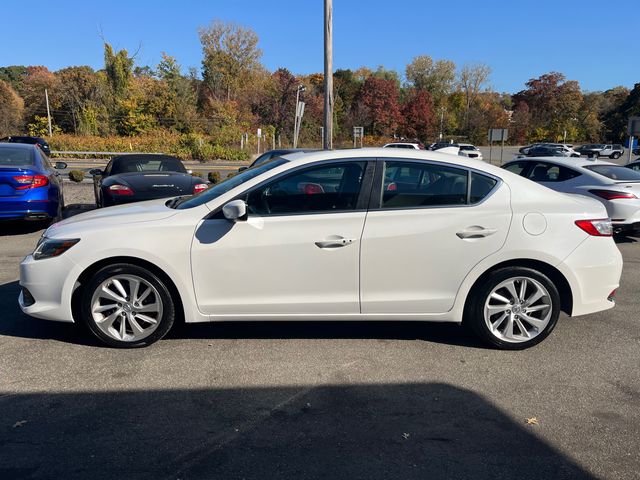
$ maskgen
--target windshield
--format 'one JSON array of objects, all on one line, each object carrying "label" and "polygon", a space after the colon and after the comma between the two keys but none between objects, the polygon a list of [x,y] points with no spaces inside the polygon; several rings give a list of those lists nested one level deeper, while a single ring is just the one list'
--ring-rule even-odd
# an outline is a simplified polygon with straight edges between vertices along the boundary
[{"label": "windshield", "polygon": [[0,149],[0,166],[21,166],[34,165],[34,158],[31,149],[23,148],[4,147]]},{"label": "windshield", "polygon": [[214,199],[236,187],[261,174],[288,162],[288,161],[278,157],[261,164],[248,169],[211,187],[199,194],[171,206],[177,209],[187,209],[202,205]]},{"label": "windshield", "polygon": [[180,159],[169,157],[133,156],[127,157],[115,158],[113,164],[111,172],[112,175],[125,173],[140,172],[172,172],[187,173]]},{"label": "windshield", "polygon": [[585,168],[613,180],[621,182],[640,182],[640,172],[622,166],[612,165],[594,165],[592,166],[586,166]]}]

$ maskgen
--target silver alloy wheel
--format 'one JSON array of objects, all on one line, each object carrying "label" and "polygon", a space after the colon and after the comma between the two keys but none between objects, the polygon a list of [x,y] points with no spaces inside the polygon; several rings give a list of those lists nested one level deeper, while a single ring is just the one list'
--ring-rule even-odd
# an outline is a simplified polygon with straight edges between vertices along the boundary
[{"label": "silver alloy wheel", "polygon": [[136,275],[125,274],[112,276],[100,284],[93,294],[91,302],[91,315],[96,326],[107,335],[115,340],[127,342],[139,341],[149,336],[157,329],[163,314],[163,304],[159,293],[155,287],[146,280]]},{"label": "silver alloy wheel", "polygon": [[503,341],[513,343],[520,343],[528,341],[534,338],[544,331],[552,316],[553,310],[552,300],[548,291],[541,283],[531,277],[513,277],[502,282],[493,289],[486,300],[484,308],[484,320],[491,334]]}]

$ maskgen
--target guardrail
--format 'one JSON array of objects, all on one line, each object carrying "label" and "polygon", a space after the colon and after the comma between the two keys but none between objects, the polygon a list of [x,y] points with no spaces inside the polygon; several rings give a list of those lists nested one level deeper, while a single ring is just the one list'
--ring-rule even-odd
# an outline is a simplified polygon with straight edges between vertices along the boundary
[{"label": "guardrail", "polygon": [[50,154],[61,155],[99,155],[114,156],[118,155],[141,154],[149,154],[160,155],[163,153],[138,152],[131,152],[133,151],[125,152],[110,152],[88,151],[62,151],[52,150]]}]

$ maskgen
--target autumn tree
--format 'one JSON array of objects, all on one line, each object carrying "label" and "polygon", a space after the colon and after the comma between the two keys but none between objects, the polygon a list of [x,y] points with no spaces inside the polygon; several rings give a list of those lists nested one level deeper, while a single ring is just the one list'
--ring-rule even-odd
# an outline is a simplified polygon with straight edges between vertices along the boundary
[{"label": "autumn tree", "polygon": [[369,76],[365,81],[361,89],[357,102],[361,104],[368,112],[367,124],[365,125],[366,129],[376,135],[390,135],[394,133],[397,128],[400,119],[399,92],[397,84],[394,80],[387,80],[373,76]]},{"label": "autumn tree", "polygon": [[465,105],[464,124],[465,128],[469,128],[469,113],[472,105],[476,100],[478,95],[488,82],[491,71],[490,67],[481,63],[471,64],[466,65],[461,69],[459,77],[459,87],[465,97]]},{"label": "autumn tree", "polygon": [[33,121],[36,115],[43,116],[47,116],[47,111],[45,93],[45,89],[48,91],[50,107],[54,114],[60,108],[59,81],[53,73],[43,66],[34,66],[26,68],[26,74],[20,85],[19,94],[24,101],[26,123]]},{"label": "autumn tree", "polygon": [[208,26],[200,28],[199,34],[204,56],[202,63],[202,74],[205,85],[216,98],[235,99],[243,88],[247,86],[255,70],[259,68],[262,52],[258,47],[258,37],[253,30],[233,23],[227,23],[217,20]]},{"label": "autumn tree", "polygon": [[88,109],[100,109],[105,97],[105,85],[91,67],[85,66],[70,67],[59,70],[55,74],[59,81],[59,90],[61,110],[62,112],[57,123],[66,131],[74,132],[83,131],[84,127],[81,123],[83,118],[83,112]]},{"label": "autumn tree", "polygon": [[447,60],[439,60],[435,62],[429,55],[422,55],[414,58],[411,63],[407,65],[405,73],[409,85],[419,89],[428,91],[437,105],[440,105],[446,97],[451,91],[455,81],[455,64]]},{"label": "autumn tree", "polygon": [[23,120],[24,102],[15,91],[7,82],[0,80],[0,137],[14,134],[20,132],[23,124]]},{"label": "autumn tree", "polygon": [[426,90],[416,90],[411,92],[401,108],[401,131],[404,136],[408,138],[417,138],[426,143],[428,136],[432,133],[434,120],[434,109],[433,102],[430,95]]},{"label": "autumn tree", "polygon": [[273,73],[266,88],[263,98],[255,106],[254,112],[261,118],[263,123],[275,127],[275,132],[276,136],[282,136],[292,138],[293,134],[293,127],[296,91],[300,82],[293,74],[286,69],[280,68]]}]

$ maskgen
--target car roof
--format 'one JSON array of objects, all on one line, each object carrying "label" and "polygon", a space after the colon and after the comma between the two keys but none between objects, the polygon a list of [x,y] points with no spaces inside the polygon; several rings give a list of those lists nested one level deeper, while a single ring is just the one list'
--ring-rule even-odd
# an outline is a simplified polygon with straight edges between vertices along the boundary
[{"label": "car roof", "polygon": [[39,147],[38,147],[34,144],[16,143],[4,142],[0,142],[0,148],[10,148],[31,149],[31,150],[35,149],[40,152]]},{"label": "car roof", "polygon": [[535,157],[528,157],[516,158],[508,162],[505,162],[505,165],[510,163],[526,161],[524,162],[543,161],[569,167],[584,167],[596,165],[611,165],[620,166],[616,163],[599,160],[592,160],[573,157],[565,157],[543,156],[537,156]]}]

